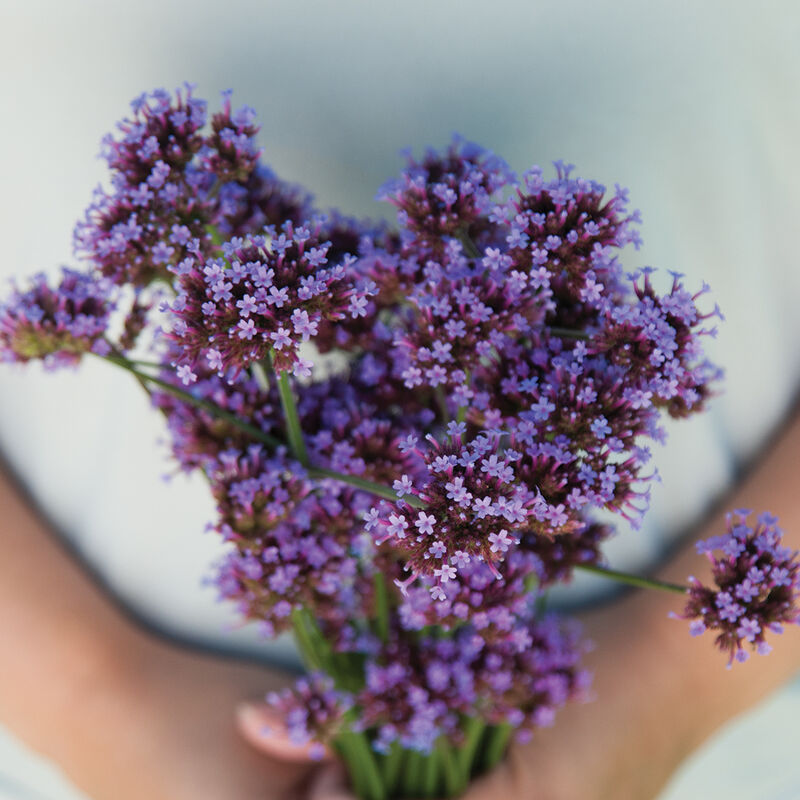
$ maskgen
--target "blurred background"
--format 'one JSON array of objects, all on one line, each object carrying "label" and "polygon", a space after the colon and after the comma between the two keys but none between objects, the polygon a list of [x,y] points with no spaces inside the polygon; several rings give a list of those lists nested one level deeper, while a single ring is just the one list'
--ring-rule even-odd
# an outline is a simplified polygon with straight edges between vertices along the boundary
[{"label": "blurred background", "polygon": [[[265,158],[280,176],[308,187],[321,207],[336,206],[347,214],[392,217],[391,209],[373,201],[378,187],[401,168],[400,148],[446,145],[454,131],[495,151],[518,170],[564,157],[586,178],[629,186],[633,206],[642,210],[644,246],[627,264],[683,271],[692,287],[708,281],[727,319],[710,350],[727,372],[726,390],[706,416],[670,427],[669,446],[655,454],[664,483],[656,488],[647,529],[621,532],[608,548],[609,560],[620,568],[644,568],[656,562],[726,488],[784,416],[800,383],[800,267],[798,256],[800,152],[800,7],[792,0],[754,4],[741,1],[533,0],[408,0],[400,5],[353,0],[330,2],[225,1],[3,0],[0,6],[0,120],[0,281],[71,263],[71,228],[106,173],[98,154],[100,140],[141,91],[193,81],[214,109],[220,89],[234,88],[234,105],[247,103],[258,110]],[[37,368],[0,370],[0,447],[96,575],[140,618],[173,636],[275,658],[202,583],[221,546],[202,530],[214,511],[202,481],[161,479],[173,469],[161,444],[162,424],[130,379],[102,364],[86,364],[79,372],[45,376]],[[800,798],[795,731],[800,709],[800,688],[795,684],[719,734],[675,778],[662,800],[724,796],[730,800]],[[0,729],[0,800],[79,798],[58,774]],[[583,580],[569,597],[591,598],[605,587]],[[25,642],[0,642],[0,647],[25,647]]]}]

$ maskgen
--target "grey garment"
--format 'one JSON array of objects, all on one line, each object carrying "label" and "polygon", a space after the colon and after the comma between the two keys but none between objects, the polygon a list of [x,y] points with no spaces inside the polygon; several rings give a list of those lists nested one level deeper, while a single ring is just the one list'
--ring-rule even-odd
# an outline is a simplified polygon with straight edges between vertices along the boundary
[{"label": "grey garment", "polygon": [[[454,130],[497,151],[517,169],[563,157],[587,177],[627,186],[644,219],[642,252],[627,254],[629,267],[645,264],[684,271],[694,286],[707,279],[728,319],[710,350],[728,372],[726,391],[706,417],[670,426],[670,445],[654,450],[662,476],[645,531],[622,531],[607,549],[612,563],[631,568],[652,564],[730,482],[786,411],[800,375],[795,345],[800,337],[800,281],[795,242],[800,199],[794,183],[800,172],[800,58],[797,53],[800,13],[792,0],[770,3],[768,12],[753,15],[752,5],[742,2],[535,2],[406,2],[401,10],[363,0],[330,4],[228,2],[223,16],[211,2],[108,4],[11,1],[0,29],[0,74],[17,76],[2,86],[9,123],[0,130],[2,165],[3,276],[21,275],[63,263],[69,250],[71,226],[105,168],[94,159],[99,139],[142,89],[194,79],[214,106],[216,90],[233,86],[236,99],[259,110],[267,159],[281,176],[304,183],[326,204],[354,213],[387,214],[371,201],[378,186],[399,169],[398,148],[445,144]],[[201,479],[159,480],[172,467],[154,442],[165,432],[129,378],[99,364],[88,364],[77,374],[42,375],[38,369],[0,371],[0,444],[46,509],[105,582],[138,614],[170,633],[275,657],[278,652],[261,642],[202,582],[223,549],[214,536],[201,534],[214,509]],[[601,585],[585,581],[578,592],[598,592]]]}]

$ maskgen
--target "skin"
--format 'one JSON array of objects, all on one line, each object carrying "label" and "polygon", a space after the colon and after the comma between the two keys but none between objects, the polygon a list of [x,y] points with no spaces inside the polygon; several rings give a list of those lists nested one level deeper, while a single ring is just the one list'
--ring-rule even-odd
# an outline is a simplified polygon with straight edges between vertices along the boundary
[{"label": "skin", "polygon": [[278,760],[254,751],[237,732],[234,710],[240,702],[290,682],[288,676],[177,646],[146,633],[121,612],[62,547],[8,479],[0,477],[0,642],[0,721],[29,746],[59,764],[71,780],[94,800],[261,800],[305,797],[311,767]]},{"label": "skin", "polygon": [[[241,704],[289,681],[284,675],[165,643],[139,628],[101,591],[57,541],[9,479],[0,477],[0,641],[17,643],[0,654],[0,720],[37,751],[54,760],[93,800],[267,800],[271,798],[352,799],[340,768],[333,761],[321,767],[281,735],[281,723],[258,704]],[[687,636],[687,623],[666,618],[669,610],[680,610],[680,597],[636,591],[616,603],[583,616],[588,634],[598,645],[587,661],[595,673],[595,702],[590,706],[571,706],[560,714],[554,727],[540,732],[529,745],[513,747],[503,765],[468,789],[466,800],[491,800],[511,797],[538,800],[643,800],[655,797],[679,763],[724,722],[754,704],[793,675],[800,664],[800,637],[795,629],[774,640],[775,652],[725,671],[725,657],[713,648],[709,633],[699,640]],[[724,508],[749,507],[778,514],[789,545],[800,550],[800,481],[796,472],[800,441],[800,418],[798,414],[746,480],[724,503]],[[680,583],[690,574],[707,577],[706,562],[689,545],[658,576]],[[724,517],[718,513],[698,532],[702,539],[723,529]],[[265,722],[274,732],[264,736]]]}]

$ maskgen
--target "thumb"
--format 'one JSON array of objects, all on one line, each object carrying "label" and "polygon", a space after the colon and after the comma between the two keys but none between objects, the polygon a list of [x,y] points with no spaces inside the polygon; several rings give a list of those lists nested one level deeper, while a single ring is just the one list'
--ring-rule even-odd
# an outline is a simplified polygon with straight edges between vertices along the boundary
[{"label": "thumb", "polygon": [[333,756],[329,750],[321,744],[312,742],[300,744],[292,740],[283,718],[277,711],[263,703],[251,703],[247,702],[239,705],[236,710],[236,725],[239,732],[250,745],[264,754],[285,762],[296,763],[317,763],[331,760]]}]

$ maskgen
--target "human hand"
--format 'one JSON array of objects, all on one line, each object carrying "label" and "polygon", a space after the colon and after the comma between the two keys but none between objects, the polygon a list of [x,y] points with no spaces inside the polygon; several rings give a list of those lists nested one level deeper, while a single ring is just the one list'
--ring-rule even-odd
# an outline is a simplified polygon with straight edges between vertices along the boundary
[{"label": "human hand", "polygon": [[73,709],[62,709],[82,721],[70,735],[70,755],[59,759],[75,782],[95,800],[239,800],[295,800],[303,797],[314,767],[266,756],[253,750],[238,736],[232,711],[239,703],[290,682],[290,676],[145,638],[120,656],[119,662],[91,681],[86,691],[73,694]]}]

